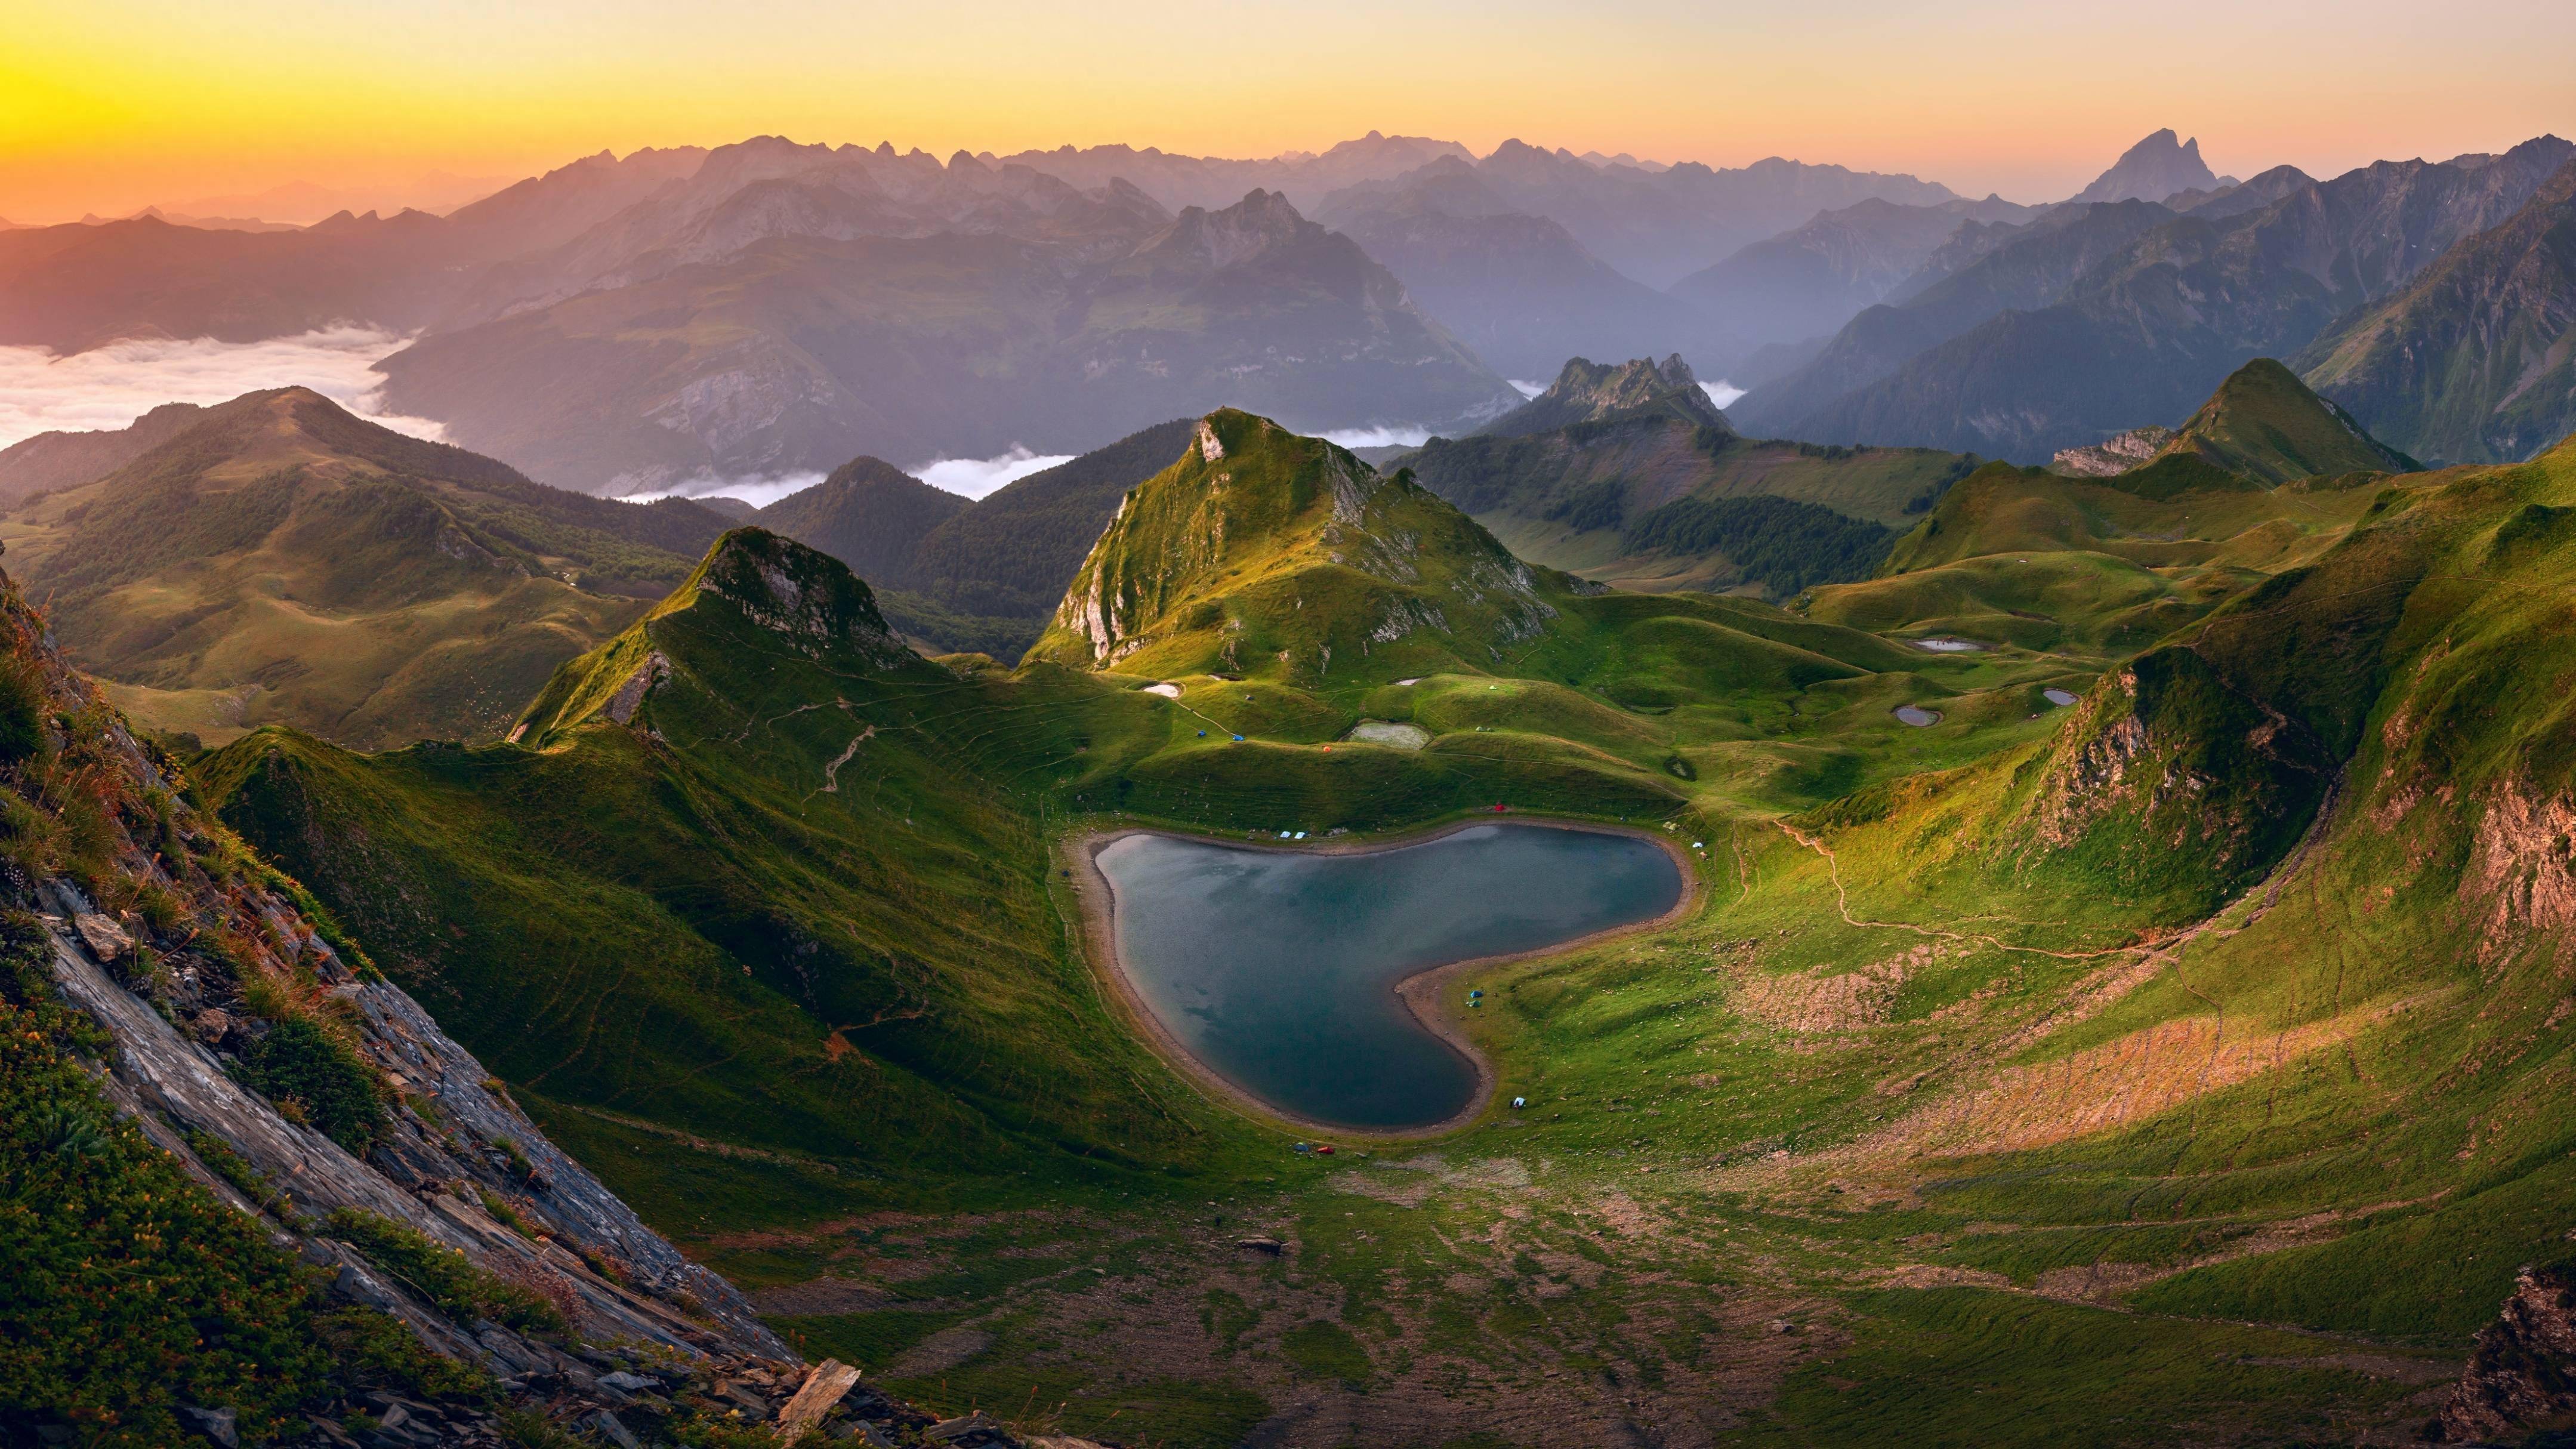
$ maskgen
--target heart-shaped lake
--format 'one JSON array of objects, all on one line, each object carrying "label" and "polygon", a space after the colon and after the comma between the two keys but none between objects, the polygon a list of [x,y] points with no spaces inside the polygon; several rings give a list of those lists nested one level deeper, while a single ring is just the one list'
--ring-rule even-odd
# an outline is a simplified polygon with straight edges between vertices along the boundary
[{"label": "heart-shaped lake", "polygon": [[1625,834],[1532,823],[1478,825],[1415,843],[1359,850],[1274,849],[1133,831],[1106,842],[1092,857],[1111,894],[1115,968],[1170,1044],[1253,1099],[1291,1117],[1354,1128],[1396,1130],[1446,1123],[1474,1102],[1480,1073],[1468,1056],[1418,1019],[1396,990],[1404,979],[1456,963],[1546,949],[1664,915],[1680,904],[1686,884],[1675,854],[1658,842]]}]

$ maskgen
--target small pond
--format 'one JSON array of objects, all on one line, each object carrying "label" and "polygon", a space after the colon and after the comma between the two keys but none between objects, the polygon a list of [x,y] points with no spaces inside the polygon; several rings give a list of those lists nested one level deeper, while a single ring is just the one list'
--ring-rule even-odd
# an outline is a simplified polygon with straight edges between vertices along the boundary
[{"label": "small pond", "polygon": [[2079,696],[2064,689],[2051,687],[2043,689],[2043,696],[2052,706],[2066,707],[2077,703]]},{"label": "small pond", "polygon": [[1495,823],[1408,845],[1358,852],[1264,849],[1139,832],[1111,842],[1095,858],[1113,893],[1117,967],[1164,1031],[1201,1064],[1260,1101],[1293,1116],[1355,1128],[1402,1129],[1440,1124],[1470,1105],[1478,1080],[1473,1063],[1415,1018],[1395,989],[1404,978],[1450,963],[1548,948],[1661,915],[1679,903],[1685,886],[1676,860],[1658,844],[1637,837],[1529,823]]},{"label": "small pond", "polygon": [[1938,712],[1909,704],[1896,707],[1892,713],[1902,723],[1916,727],[1928,727],[1939,723],[1942,717]]},{"label": "small pond", "polygon": [[1912,641],[1917,648],[1936,653],[1966,653],[1985,652],[1989,646],[1977,641],[1953,637],[1932,637]]}]

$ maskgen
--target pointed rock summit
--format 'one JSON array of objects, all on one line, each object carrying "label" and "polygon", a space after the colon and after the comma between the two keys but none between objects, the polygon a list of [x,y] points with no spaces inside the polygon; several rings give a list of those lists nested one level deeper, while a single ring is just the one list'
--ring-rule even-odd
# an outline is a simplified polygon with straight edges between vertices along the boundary
[{"label": "pointed rock summit", "polygon": [[2198,189],[2207,191],[2234,184],[2233,179],[2217,177],[2202,160],[2196,138],[2181,141],[2173,129],[2157,130],[2134,145],[2072,201],[2075,205],[2138,199],[2157,202],[2181,192]]},{"label": "pointed rock summit", "polygon": [[1644,357],[1617,364],[1599,364],[1578,356],[1568,361],[1553,384],[1542,394],[1481,430],[1479,436],[1518,437],[1552,431],[1580,423],[1635,416],[1647,412],[1664,412],[1696,425],[1732,432],[1731,425],[1701,386],[1685,360],[1676,353],[1659,362]]}]

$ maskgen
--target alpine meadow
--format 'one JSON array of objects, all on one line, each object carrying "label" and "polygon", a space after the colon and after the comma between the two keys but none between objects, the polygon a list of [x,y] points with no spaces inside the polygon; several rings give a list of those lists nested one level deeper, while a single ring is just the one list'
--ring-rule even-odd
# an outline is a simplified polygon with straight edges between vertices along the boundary
[{"label": "alpine meadow", "polygon": [[[2368,0],[2325,36],[2293,5],[2038,15],[2021,3],[1726,17],[1665,7],[1520,27],[1411,2],[1360,12],[829,8],[298,11],[256,0],[221,20],[118,0],[26,29],[27,126],[1,125],[0,588],[0,1446],[1069,1449],[1811,1449],[2576,1443],[2576,154],[2576,17],[2479,0],[2439,23]],[[2266,56],[2260,73],[2128,61],[2156,21]]]}]

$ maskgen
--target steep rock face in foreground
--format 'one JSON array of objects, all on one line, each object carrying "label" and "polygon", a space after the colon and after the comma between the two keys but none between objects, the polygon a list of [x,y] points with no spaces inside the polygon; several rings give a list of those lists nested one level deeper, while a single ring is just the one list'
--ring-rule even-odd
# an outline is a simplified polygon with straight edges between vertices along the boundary
[{"label": "steep rock face in foreground", "polygon": [[1204,417],[1181,460],[1131,492],[1087,559],[1032,657],[1087,667],[1271,675],[1310,680],[1428,670],[1441,662],[1490,668],[1506,648],[1536,639],[1558,612],[1549,597],[1567,586],[1522,564],[1475,523],[1404,476],[1382,477],[1344,450],[1247,413],[1226,410]]},{"label": "steep rock face in foreground", "polygon": [[[723,1280],[686,1260],[521,1113],[500,1085],[281,876],[186,804],[170,762],[144,747],[42,640],[42,622],[0,578],[0,809],[9,819],[0,928],[15,976],[0,987],[13,1041],[56,1041],[55,1054],[10,1063],[11,1116],[53,1126],[8,1140],[11,1179],[24,1187],[70,1172],[36,1197],[16,1196],[0,1310],[10,1340],[69,1356],[13,1391],[12,1421],[85,1425],[111,1443],[172,1431],[183,1408],[254,1441],[371,1383],[448,1396],[449,1443],[474,1439],[476,1376],[569,1413],[632,1402],[599,1376],[617,1364],[590,1345],[645,1347],[675,1365],[754,1355],[792,1377],[794,1358]],[[194,1319],[195,1343],[141,1381],[119,1378],[128,1355],[150,1356],[155,1323],[104,1307],[83,1323],[51,1320],[77,1307],[96,1272]],[[158,1262],[165,1242],[150,1220],[203,1192],[258,1226],[239,1243],[166,1244],[226,1256],[184,1271]],[[65,1055],[96,1061],[98,1093],[194,1183],[175,1189],[145,1147],[115,1134],[58,1068]],[[425,1369],[415,1350],[348,1347],[384,1322],[459,1370]],[[238,1360],[245,1311],[264,1315],[258,1331],[305,1342]],[[291,1284],[293,1258],[318,1271],[309,1297],[258,1298],[250,1283]]]}]

